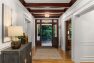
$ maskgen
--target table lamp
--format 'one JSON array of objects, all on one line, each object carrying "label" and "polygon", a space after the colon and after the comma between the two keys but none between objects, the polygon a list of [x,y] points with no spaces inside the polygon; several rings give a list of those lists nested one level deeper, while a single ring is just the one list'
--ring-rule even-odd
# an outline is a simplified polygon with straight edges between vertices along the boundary
[{"label": "table lamp", "polygon": [[20,48],[21,44],[19,38],[18,40],[18,36],[23,36],[23,28],[20,26],[12,26],[8,27],[8,36],[11,37],[11,42],[12,40],[11,45],[11,46],[13,49],[17,49]]}]

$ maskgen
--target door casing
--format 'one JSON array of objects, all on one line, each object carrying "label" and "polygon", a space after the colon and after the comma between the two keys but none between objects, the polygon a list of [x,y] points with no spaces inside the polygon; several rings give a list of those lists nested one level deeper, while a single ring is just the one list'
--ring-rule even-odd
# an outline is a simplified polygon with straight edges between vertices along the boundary
[{"label": "door casing", "polygon": [[[58,23],[58,19],[51,19],[49,19],[53,21],[51,23],[50,22],[48,23],[43,23],[42,20],[44,19],[36,19],[35,22],[35,46],[37,47],[41,47],[41,33],[40,36],[40,41],[37,41],[37,24],[40,24],[40,29],[42,24],[52,24],[52,47],[58,48],[59,44],[59,36]],[[53,33],[54,31],[53,32],[54,28],[54,25],[57,25],[57,37],[54,37]],[[55,20],[57,21],[55,23],[54,20]],[[38,22],[39,21],[41,22]],[[40,32],[41,32],[41,31],[40,30]]]}]

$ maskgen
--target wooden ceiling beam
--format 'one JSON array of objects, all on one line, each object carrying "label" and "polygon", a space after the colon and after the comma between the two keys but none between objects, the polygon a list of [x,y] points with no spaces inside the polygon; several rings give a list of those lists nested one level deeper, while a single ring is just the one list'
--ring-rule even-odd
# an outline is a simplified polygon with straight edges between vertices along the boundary
[{"label": "wooden ceiling beam", "polygon": [[43,12],[41,13],[46,12],[53,12],[51,13],[58,12],[64,12],[66,10],[62,9],[64,10],[32,10],[29,8],[28,7],[28,11],[32,13],[34,12],[37,13]]},{"label": "wooden ceiling beam", "polygon": [[[38,16],[45,16],[45,14],[33,14],[31,15]],[[51,16],[61,16],[61,14],[48,14]]]},{"label": "wooden ceiling beam", "polygon": [[77,0],[71,0],[69,4],[70,4],[71,7]]},{"label": "wooden ceiling beam", "polygon": [[52,13],[57,12],[64,12],[64,10],[32,10],[29,12],[37,12],[35,13],[40,12],[54,12]]},{"label": "wooden ceiling beam", "polygon": [[69,7],[74,4],[77,0],[71,0],[70,3],[27,3],[23,0],[18,0],[26,7],[37,7],[44,6],[57,7]]},{"label": "wooden ceiling beam", "polygon": [[[62,14],[64,12],[68,9],[68,7],[72,6],[77,0],[71,0],[70,3],[27,3],[23,0],[19,0],[28,10],[29,12],[34,13],[35,12],[36,13],[40,13],[49,12],[54,13],[63,12],[60,14],[51,14],[49,18],[59,18]],[[28,7],[67,7],[65,9],[59,10],[37,10],[31,9]],[[34,15],[35,18],[45,18],[44,14],[31,14]]]},{"label": "wooden ceiling beam", "polygon": [[65,7],[64,12],[66,12],[68,8],[66,8]]},{"label": "wooden ceiling beam", "polygon": [[23,0],[19,0],[23,5],[27,3]]},{"label": "wooden ceiling beam", "polygon": [[70,7],[70,4],[68,3],[25,3],[24,6],[27,7]]},{"label": "wooden ceiling beam", "polygon": [[44,6],[51,7],[69,7],[73,5],[77,0],[71,0],[70,3],[27,3],[23,0],[18,0],[26,7],[46,7]]}]

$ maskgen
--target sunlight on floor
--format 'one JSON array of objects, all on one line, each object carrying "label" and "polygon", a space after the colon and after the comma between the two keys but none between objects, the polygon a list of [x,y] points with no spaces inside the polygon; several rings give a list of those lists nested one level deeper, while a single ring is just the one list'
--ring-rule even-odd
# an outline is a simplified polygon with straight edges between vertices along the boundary
[{"label": "sunlight on floor", "polygon": [[43,42],[42,40],[42,46],[52,46],[52,42],[50,41],[45,41]]}]

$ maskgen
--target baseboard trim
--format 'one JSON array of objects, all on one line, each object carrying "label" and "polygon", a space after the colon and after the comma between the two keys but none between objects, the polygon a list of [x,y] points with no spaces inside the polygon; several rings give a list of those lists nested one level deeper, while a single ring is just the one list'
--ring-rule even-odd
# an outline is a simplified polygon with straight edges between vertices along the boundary
[{"label": "baseboard trim", "polygon": [[94,62],[79,62],[82,63],[94,63]]}]

